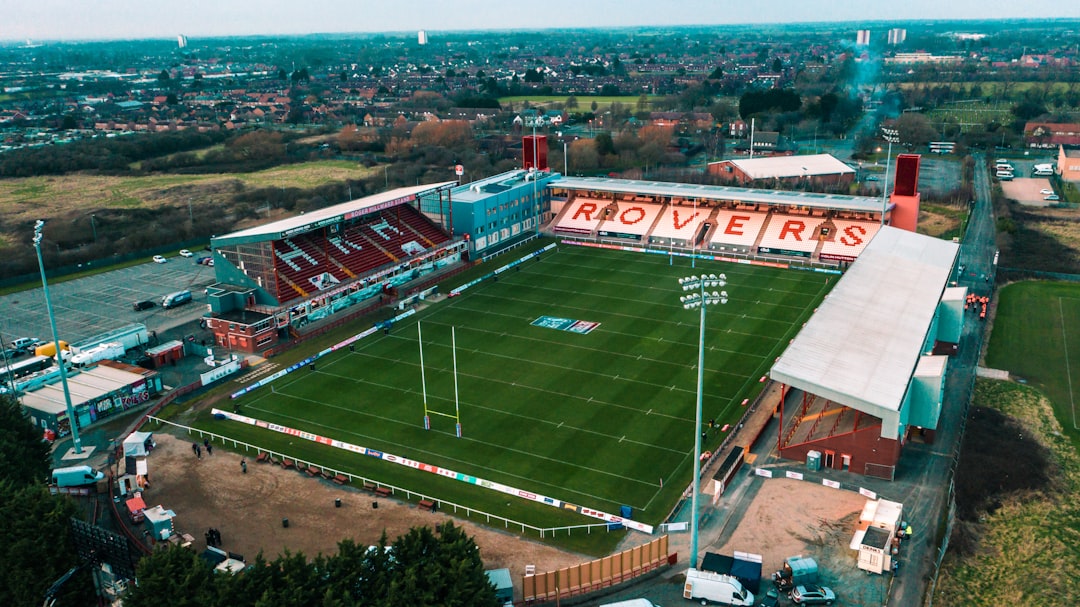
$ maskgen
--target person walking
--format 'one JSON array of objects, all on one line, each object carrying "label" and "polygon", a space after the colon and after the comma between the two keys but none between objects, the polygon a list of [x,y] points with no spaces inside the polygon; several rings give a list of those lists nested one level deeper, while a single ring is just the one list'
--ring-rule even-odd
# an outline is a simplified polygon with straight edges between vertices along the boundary
[{"label": "person walking", "polygon": [[246,459],[242,458],[240,464],[242,472],[242,474],[246,474],[247,470],[247,466]]},{"label": "person walking", "polygon": [[193,442],[192,445],[193,454],[199,455],[198,454],[198,444],[195,442]]},{"label": "person walking", "polygon": [[201,456],[202,450],[196,443],[195,447],[195,451],[197,456],[197,458],[201,460]]}]

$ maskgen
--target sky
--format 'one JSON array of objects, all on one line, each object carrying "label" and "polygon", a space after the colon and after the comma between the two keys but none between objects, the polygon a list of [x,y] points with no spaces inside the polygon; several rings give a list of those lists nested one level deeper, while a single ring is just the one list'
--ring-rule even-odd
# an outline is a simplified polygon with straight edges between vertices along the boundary
[{"label": "sky", "polygon": [[529,3],[482,0],[8,0],[0,15],[0,40],[24,41],[174,38],[180,33],[192,38],[216,36],[375,32],[410,32],[424,29],[431,33],[454,30],[529,29],[568,27],[610,27],[664,25],[698,25],[935,19],[1080,18],[1080,2],[1038,2],[1033,5],[1013,0],[754,0],[542,0]]}]

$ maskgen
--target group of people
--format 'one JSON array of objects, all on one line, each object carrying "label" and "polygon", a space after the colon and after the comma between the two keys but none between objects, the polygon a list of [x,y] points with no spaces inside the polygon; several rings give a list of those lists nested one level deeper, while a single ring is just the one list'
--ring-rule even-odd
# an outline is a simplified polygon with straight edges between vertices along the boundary
[{"label": "group of people", "polygon": [[970,293],[966,296],[965,306],[965,310],[970,310],[973,312],[979,309],[979,318],[984,321],[986,317],[988,303],[990,299],[988,296],[981,296]]},{"label": "group of people", "polygon": [[201,459],[202,453],[204,447],[208,455],[212,455],[212,444],[208,439],[204,439],[202,447],[197,442],[193,442],[192,445],[193,453],[198,457],[196,458]]},{"label": "group of people", "polygon": [[208,547],[220,547],[222,542],[220,531],[214,528],[209,528],[205,535],[206,543]]}]

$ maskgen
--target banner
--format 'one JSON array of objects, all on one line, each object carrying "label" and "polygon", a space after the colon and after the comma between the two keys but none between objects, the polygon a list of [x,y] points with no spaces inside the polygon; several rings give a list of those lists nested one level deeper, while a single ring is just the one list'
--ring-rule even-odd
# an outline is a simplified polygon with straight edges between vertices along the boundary
[{"label": "banner", "polygon": [[495,482],[403,457],[302,431],[215,408],[211,410],[213,416],[252,425],[288,435],[379,459],[503,493],[558,508],[569,509],[584,515],[611,523],[619,523],[629,528],[651,534],[653,530],[652,526],[601,511],[578,505]]}]

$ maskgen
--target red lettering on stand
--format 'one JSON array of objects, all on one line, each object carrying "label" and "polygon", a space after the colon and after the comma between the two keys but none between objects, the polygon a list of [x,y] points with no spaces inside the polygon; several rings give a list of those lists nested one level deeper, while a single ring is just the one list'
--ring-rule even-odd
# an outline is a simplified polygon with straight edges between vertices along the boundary
[{"label": "red lettering on stand", "polygon": [[744,227],[745,222],[750,220],[751,216],[746,216],[732,215],[730,218],[728,223],[724,230],[724,234],[737,235],[744,235],[744,232],[740,229]]},{"label": "red lettering on stand", "polygon": [[[863,226],[854,225],[846,227],[843,231],[845,235],[840,238],[840,242],[845,245],[854,247],[864,243],[864,239],[860,237],[866,235],[866,230]],[[853,232],[858,231],[858,236]]]},{"label": "red lettering on stand", "polygon": [[787,220],[780,232],[779,237],[780,241],[784,239],[786,235],[790,233],[796,240],[801,242],[803,240],[801,236],[802,232],[807,228],[804,222],[800,220]]},{"label": "red lettering on stand", "polygon": [[[634,207],[629,207],[620,213],[619,218],[620,223],[627,225],[631,225],[640,222],[646,215],[645,210],[641,207],[636,206]],[[632,220],[627,219],[628,214],[636,211],[638,214],[637,218]]]},{"label": "red lettering on stand", "polygon": [[673,209],[673,221],[675,230],[680,230],[687,225],[692,221],[698,216],[698,212],[695,211],[693,215],[685,221],[680,223],[679,218],[679,213],[678,209]]},{"label": "red lettering on stand", "polygon": [[595,203],[589,202],[587,203],[583,203],[575,212],[571,220],[576,220],[584,213],[586,221],[592,221],[592,214],[596,212],[597,206]]}]

